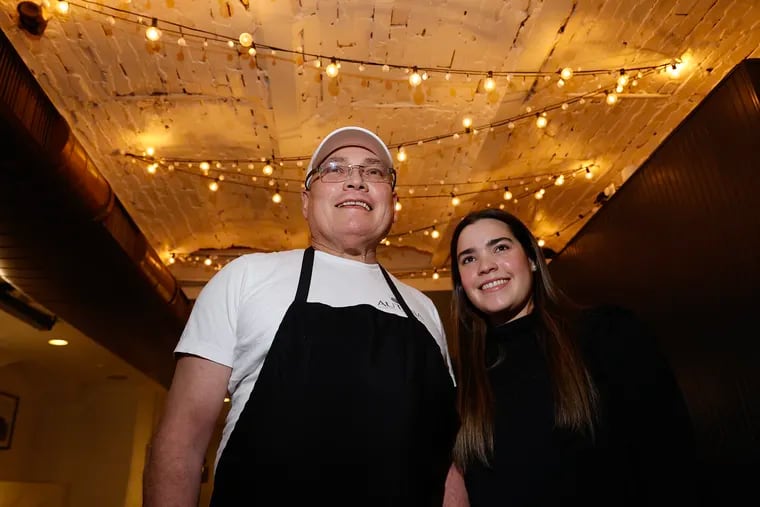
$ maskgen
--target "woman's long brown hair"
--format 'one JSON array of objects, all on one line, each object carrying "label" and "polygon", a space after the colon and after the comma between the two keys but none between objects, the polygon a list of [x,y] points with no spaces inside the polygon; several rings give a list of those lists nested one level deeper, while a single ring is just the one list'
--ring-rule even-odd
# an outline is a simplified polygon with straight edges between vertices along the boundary
[{"label": "woman's long brown hair", "polygon": [[575,315],[579,308],[562,294],[552,280],[544,256],[533,235],[524,223],[512,214],[496,209],[487,209],[471,213],[462,219],[453,233],[450,252],[453,288],[452,308],[456,323],[456,333],[450,345],[458,386],[457,402],[461,423],[454,450],[454,461],[463,470],[476,460],[488,465],[494,449],[493,399],[486,365],[485,346],[488,323],[485,315],[472,305],[463,289],[457,258],[457,243],[464,228],[482,219],[494,219],[505,223],[522,246],[526,254],[536,265],[533,281],[533,312],[537,318],[537,339],[546,356],[554,397],[556,426],[592,433],[596,411],[596,391],[581,354],[574,332]]}]

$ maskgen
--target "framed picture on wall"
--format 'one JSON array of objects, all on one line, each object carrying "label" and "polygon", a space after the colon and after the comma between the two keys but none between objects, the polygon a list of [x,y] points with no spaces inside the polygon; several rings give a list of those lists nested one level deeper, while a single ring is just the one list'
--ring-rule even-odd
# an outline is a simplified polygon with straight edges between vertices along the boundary
[{"label": "framed picture on wall", "polygon": [[0,450],[10,449],[16,418],[19,401],[19,397],[5,392],[0,392]]}]

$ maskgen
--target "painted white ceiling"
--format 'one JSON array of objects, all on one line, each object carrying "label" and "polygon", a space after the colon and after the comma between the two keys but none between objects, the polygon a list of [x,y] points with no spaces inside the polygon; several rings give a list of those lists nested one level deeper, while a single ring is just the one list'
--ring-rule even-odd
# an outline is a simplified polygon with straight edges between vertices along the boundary
[{"label": "painted white ceiling", "polygon": [[[294,161],[275,166],[273,187],[262,173],[263,159],[307,157],[326,133],[349,123],[373,129],[391,145],[407,144],[408,160],[398,166],[402,211],[380,258],[393,272],[424,289],[447,289],[448,238],[457,218],[474,209],[502,204],[525,220],[552,250],[559,251],[589,218],[596,196],[613,183],[617,189],[706,95],[743,58],[760,56],[760,3],[754,0],[689,0],[667,1],[593,0],[372,1],[298,0],[133,1],[71,2],[68,15],[53,14],[42,37],[33,37],[17,27],[16,1],[0,0],[1,26],[156,250],[167,260],[172,252],[201,260],[211,254],[212,267],[196,262],[178,262],[170,266],[191,297],[225,260],[244,251],[305,247],[309,235],[301,214],[299,192],[304,170]],[[579,96],[612,88],[621,69],[663,64],[683,59],[678,78],[662,71],[643,76],[610,107],[600,92],[578,103]],[[168,161],[152,176],[144,163],[125,154],[142,155],[149,146],[155,149],[155,158],[192,160],[168,171]],[[418,88],[411,87],[404,68],[384,70],[372,63],[436,69]],[[255,58],[225,42],[237,39],[241,32],[251,32],[259,50]],[[211,192],[197,165],[202,160],[212,161],[211,176],[225,175],[219,191]],[[554,176],[591,165],[593,179],[568,177],[563,187],[552,185]],[[578,71],[603,70],[595,76],[576,75],[560,88],[556,72],[566,66]],[[145,30],[154,17],[164,34],[158,43],[146,41]],[[328,78],[323,70],[332,55],[343,60],[338,78]],[[489,69],[500,74],[493,92],[483,91],[483,79]],[[469,115],[479,132],[452,137]],[[323,55],[321,69],[305,58],[289,51]],[[536,128],[534,113],[547,109],[548,127]],[[519,202],[502,200],[505,182]],[[285,197],[276,205],[270,198],[276,186]],[[439,282],[428,279],[435,267],[445,273]],[[526,116],[491,131],[487,125]],[[535,190],[547,186],[543,200],[533,198]],[[461,205],[451,206],[451,193],[461,195]],[[436,240],[429,233],[433,225],[443,234]],[[441,136],[442,140],[417,145],[417,141]],[[367,62],[364,71],[346,59]],[[177,43],[181,26],[186,45]],[[519,72],[551,74],[521,77]]]}]

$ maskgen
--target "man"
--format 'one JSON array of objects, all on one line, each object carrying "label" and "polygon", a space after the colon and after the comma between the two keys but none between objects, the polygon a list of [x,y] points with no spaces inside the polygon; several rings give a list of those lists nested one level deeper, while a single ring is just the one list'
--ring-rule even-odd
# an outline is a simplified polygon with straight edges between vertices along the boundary
[{"label": "man", "polygon": [[245,255],[229,264],[209,281],[198,299],[175,352],[179,356],[163,419],[155,436],[146,473],[145,505],[149,507],[195,506],[197,501],[201,463],[226,392],[231,393],[231,406],[217,456],[212,505],[297,505],[326,502],[331,505],[441,505],[451,449],[458,426],[454,401],[454,388],[441,321],[432,302],[425,295],[390,276],[377,262],[376,249],[396,218],[395,174],[389,149],[373,132],[357,127],[345,127],[332,132],[319,144],[308,165],[301,207],[310,229],[311,246],[305,250]]}]

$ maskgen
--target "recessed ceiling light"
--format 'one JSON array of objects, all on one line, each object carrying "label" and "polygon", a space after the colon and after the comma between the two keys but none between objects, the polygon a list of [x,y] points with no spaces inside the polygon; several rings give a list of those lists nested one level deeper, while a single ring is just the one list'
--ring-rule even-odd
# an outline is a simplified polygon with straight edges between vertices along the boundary
[{"label": "recessed ceiling light", "polygon": [[64,346],[68,345],[68,341],[64,339],[52,339],[48,340],[48,343],[53,346]]}]

